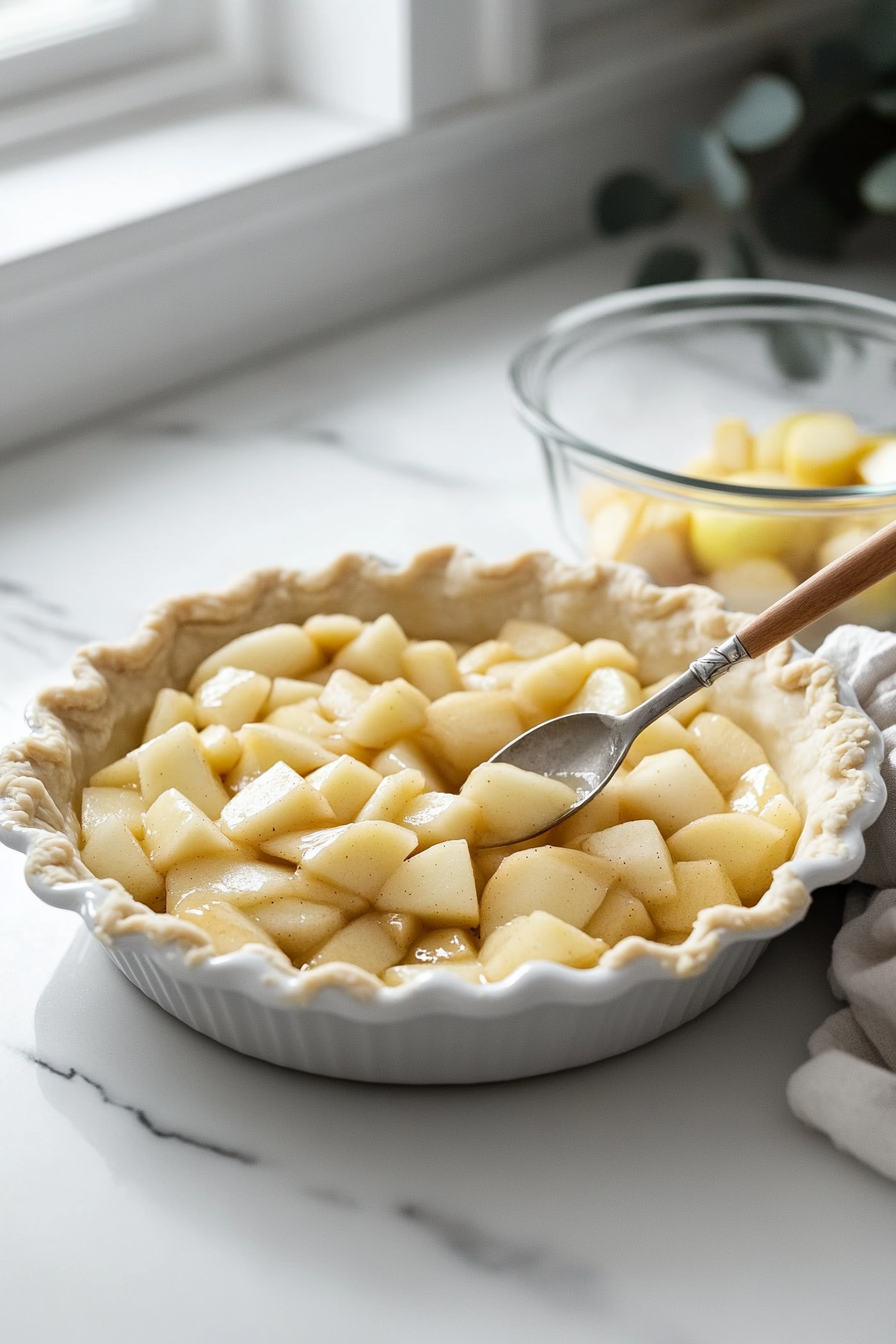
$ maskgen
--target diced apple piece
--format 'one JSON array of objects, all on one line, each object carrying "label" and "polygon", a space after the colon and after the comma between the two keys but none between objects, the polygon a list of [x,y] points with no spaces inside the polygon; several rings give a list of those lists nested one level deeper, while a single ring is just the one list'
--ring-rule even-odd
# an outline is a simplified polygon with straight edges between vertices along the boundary
[{"label": "diced apple piece", "polygon": [[466,677],[466,689],[471,690],[491,690],[512,689],[519,677],[531,667],[536,660],[529,660],[516,658],[505,662],[492,664],[484,675],[470,674]]},{"label": "diced apple piece", "polygon": [[492,665],[514,660],[519,657],[512,644],[504,640],[490,639],[471,647],[458,660],[458,668],[462,677],[487,673]]},{"label": "diced apple piece", "polygon": [[443,964],[447,962],[476,962],[479,955],[467,929],[456,927],[443,927],[431,930],[422,936],[407,953],[406,960],[409,964],[428,966]]},{"label": "diced apple piece", "polygon": [[709,575],[708,583],[721,594],[730,610],[751,613],[761,612],[792,590],[797,585],[797,578],[789,568],[780,561],[768,558],[752,558],[724,570],[716,570]]},{"label": "diced apple piece", "polygon": [[227,803],[220,816],[220,826],[225,835],[242,844],[259,845],[279,835],[320,826],[336,820],[333,810],[323,795],[284,762],[278,762],[246,787]]},{"label": "diced apple piece", "polygon": [[820,412],[801,415],[789,428],[785,435],[783,457],[785,471],[800,485],[831,488],[853,484],[857,478],[857,464],[864,445],[854,422],[848,415],[836,412]]},{"label": "diced apple piece", "polygon": [[310,697],[298,702],[281,706],[265,716],[264,725],[298,733],[324,743],[339,732],[336,724],[321,713],[319,699]]},{"label": "diced apple piece", "polygon": [[766,756],[758,742],[726,716],[714,713],[701,713],[691,722],[688,731],[693,740],[691,749],[696,760],[726,798],[736,787],[745,771],[768,763]]},{"label": "diced apple piece", "polygon": [[434,702],[428,707],[426,732],[447,764],[464,780],[477,765],[489,758],[523,732],[525,728],[509,691],[480,691],[449,694]]},{"label": "diced apple piece", "polygon": [[247,669],[270,678],[281,676],[299,678],[322,665],[324,659],[318,647],[298,625],[278,624],[238,637],[205,659],[195,671],[188,686],[191,693],[225,666]]},{"label": "diced apple piece", "polygon": [[442,777],[424,751],[411,738],[403,738],[395,742],[374,757],[371,763],[372,767],[384,777],[408,769],[419,771],[424,777],[426,789],[433,792],[445,791],[445,783]]},{"label": "diced apple piece", "polygon": [[644,903],[617,883],[610,890],[595,914],[585,927],[585,932],[590,936],[601,940],[610,948],[628,936],[639,936],[650,940],[654,937],[655,925]]},{"label": "diced apple piece", "polygon": [[639,675],[639,664],[637,658],[620,641],[604,638],[595,638],[584,644],[582,650],[589,673],[601,667],[614,667],[627,673],[637,679]]},{"label": "diced apple piece", "polygon": [[348,738],[362,746],[379,750],[421,728],[426,721],[426,711],[430,702],[423,693],[401,677],[380,684],[344,724],[343,731]]},{"label": "diced apple piece", "polygon": [[401,656],[401,670],[404,677],[430,700],[435,700],[444,695],[463,690],[463,685],[456,654],[449,642],[438,640],[429,640],[408,644]]},{"label": "diced apple piece", "polygon": [[598,794],[576,813],[551,831],[544,842],[560,845],[575,845],[584,837],[620,823],[620,787],[628,771],[620,770]]},{"label": "diced apple piece", "polygon": [[312,681],[282,677],[278,677],[273,679],[265,710],[269,714],[284,706],[300,703],[305,700],[319,698],[321,691],[320,685]]},{"label": "diced apple piece", "polygon": [[510,618],[502,627],[497,636],[498,641],[512,646],[517,656],[522,659],[537,659],[551,654],[573,643],[569,636],[554,626],[539,622],[514,618]]},{"label": "diced apple piece", "polygon": [[475,878],[466,840],[452,840],[435,845],[404,861],[385,883],[373,902],[376,908],[412,914],[427,923],[442,926],[453,924],[471,928],[479,924],[479,906]]},{"label": "diced apple piece", "polygon": [[135,758],[130,755],[115,761],[95,772],[89,779],[89,786],[94,787],[132,787],[136,790],[139,786],[139,772]]},{"label": "diced apple piece", "polygon": [[[896,482],[896,439],[886,438],[875,443],[871,451],[865,451],[859,462],[858,469],[859,480],[863,483],[873,485],[885,485]],[[866,450],[868,445],[863,446]]]},{"label": "diced apple piece", "polygon": [[714,431],[712,449],[714,461],[724,474],[748,470],[753,465],[752,460],[753,439],[745,420],[732,417],[723,419],[717,423]]},{"label": "diced apple piece", "polygon": [[382,975],[383,982],[390,987],[400,987],[414,983],[422,977],[428,976],[436,971],[441,975],[449,975],[454,979],[473,984],[481,984],[485,982],[480,963],[475,961],[449,961],[430,963],[399,964],[386,969]]},{"label": "diced apple piece", "polygon": [[677,505],[649,498],[645,503],[630,536],[619,552],[618,559],[645,569],[656,581],[665,585],[677,585],[691,581],[694,576],[689,547],[689,511]]},{"label": "diced apple piece", "polygon": [[194,695],[197,722],[200,727],[206,727],[212,724],[221,724],[234,731],[247,722],[254,720],[267,700],[271,685],[270,679],[252,671],[238,668],[224,667],[200,685]]},{"label": "diced apple piece", "polygon": [[650,819],[624,823],[595,834],[582,842],[584,852],[601,858],[610,865],[614,879],[618,880],[627,890],[644,902],[652,916],[656,906],[677,896],[669,850],[655,822]]},{"label": "diced apple piece", "polygon": [[571,642],[563,648],[535,660],[516,677],[513,683],[513,698],[526,716],[544,717],[554,715],[578,693],[589,674],[581,646]]},{"label": "diced apple piece", "polygon": [[239,850],[202,811],[175,789],[170,789],[161,795],[146,812],[145,820],[146,834],[144,846],[153,865],[160,873],[166,873],[172,866],[196,859],[218,855],[239,855]]},{"label": "diced apple piece", "polygon": [[97,878],[115,879],[137,900],[157,911],[164,909],[165,882],[160,874],[154,869],[137,839],[120,816],[108,815],[96,824],[81,852],[81,859]]},{"label": "diced apple piece", "polygon": [[678,893],[674,899],[657,908],[654,914],[654,921],[659,933],[690,932],[700,910],[722,905],[740,906],[742,903],[730,879],[721,864],[714,858],[694,861],[676,862],[673,867]]},{"label": "diced apple piece", "polygon": [[477,803],[468,798],[445,792],[422,792],[414,798],[399,820],[400,824],[414,831],[417,836],[420,850],[446,841],[464,840],[472,845],[478,841],[484,826],[484,818],[481,809]]},{"label": "diced apple piece", "polygon": [[116,815],[122,820],[138,841],[144,836],[143,810],[145,805],[138,790],[124,787],[103,787],[89,786],[82,791],[81,814],[82,833],[85,840],[100,822],[109,815]]},{"label": "diced apple piece", "polygon": [[589,921],[603,900],[613,880],[613,872],[609,864],[588,854],[553,846],[541,846],[512,854],[503,861],[484,889],[481,902],[481,932],[485,939],[495,929],[519,915],[529,914],[536,910],[545,911],[580,929]]},{"label": "diced apple piece", "polygon": [[332,763],[338,758],[334,752],[310,736],[266,723],[244,725],[236,735],[240,748],[240,755],[236,764],[226,776],[225,782],[232,790],[241,790],[279,762],[283,762],[299,774],[303,775]]},{"label": "diced apple piece", "polygon": [[725,811],[725,801],[719,790],[691,754],[681,749],[674,749],[652,756],[647,756],[627,775],[620,786],[620,814],[623,822],[653,819],[666,838],[699,817]]},{"label": "diced apple piece", "polygon": [[[746,559],[755,558],[778,559],[787,552],[794,539],[794,519],[786,514],[756,514],[720,508],[697,508],[692,510],[690,540],[693,557],[704,574],[729,569]],[[793,481],[782,475],[777,484],[779,488],[793,488]],[[764,479],[755,481],[756,486],[764,484]],[[773,475],[765,472],[763,478]]]},{"label": "diced apple piece", "polygon": [[597,667],[589,674],[580,690],[566,707],[566,712],[592,712],[617,715],[622,715],[641,703],[642,693],[640,685],[632,675],[614,666]]},{"label": "diced apple piece", "polygon": [[386,881],[417,846],[416,834],[406,828],[385,821],[358,821],[344,826],[305,834],[303,838],[302,868],[311,875],[333,883],[372,901]]},{"label": "diced apple piece", "polygon": [[361,634],[364,627],[362,622],[358,617],[342,613],[334,614],[317,614],[307,619],[303,626],[304,632],[308,635],[327,657],[331,657]]},{"label": "diced apple piece", "polygon": [[229,795],[203,753],[196,728],[187,723],[180,723],[137,749],[134,753],[137,762],[141,792],[147,806],[151,806],[160,795],[171,788],[175,788],[210,817],[216,819],[227,802]]},{"label": "diced apple piece", "polygon": [[299,877],[282,866],[242,857],[233,858],[224,856],[197,859],[173,866],[166,875],[168,913],[177,913],[181,902],[188,899],[220,898],[240,907],[248,907],[265,900],[300,896],[306,899],[320,899],[314,896],[309,897]]},{"label": "diced apple piece", "polygon": [[214,724],[201,730],[199,734],[199,742],[204,756],[215,773],[222,774],[228,773],[238,762],[242,749],[239,741],[231,730],[222,725]]},{"label": "diced apple piece", "polygon": [[610,560],[618,559],[633,535],[645,502],[644,497],[627,491],[616,491],[592,512],[589,530],[589,548],[592,555],[599,559]]},{"label": "diced apple piece", "polygon": [[178,916],[202,929],[210,937],[216,955],[226,955],[253,944],[275,950],[278,946],[255,919],[221,899],[210,899],[205,901],[184,902],[177,911]]},{"label": "diced apple piece", "polygon": [[346,923],[341,911],[332,905],[316,904],[294,897],[271,899],[248,908],[247,913],[258,923],[295,965],[302,967],[313,954]]},{"label": "diced apple piece", "polygon": [[626,757],[626,764],[633,768],[646,757],[677,749],[691,751],[693,747],[693,740],[681,723],[672,714],[664,714],[643,730],[635,740]]},{"label": "diced apple piece", "polygon": [[158,693],[144,731],[142,741],[146,742],[160,735],[178,723],[185,722],[197,727],[196,708],[192,697],[187,693],[164,687]]},{"label": "diced apple piece", "polygon": [[388,968],[401,960],[414,936],[415,922],[399,914],[370,913],[355,920],[330,938],[312,959],[310,965],[314,967],[334,962],[344,962],[355,965],[375,975],[380,975]]},{"label": "diced apple piece", "polygon": [[330,763],[312,772],[307,778],[307,782],[319,791],[327,801],[332,809],[337,823],[344,824],[354,819],[359,811],[370,798],[382,779],[380,773],[347,755],[342,755]]},{"label": "diced apple piece", "polygon": [[535,961],[547,961],[577,968],[590,968],[596,965],[606,947],[568,923],[543,910],[536,910],[530,914],[518,916],[494,930],[481,946],[480,960],[486,979],[491,982],[503,979],[523,964]]},{"label": "diced apple piece", "polygon": [[381,682],[398,677],[401,673],[401,657],[408,643],[407,637],[395,618],[387,613],[364,627],[357,637],[340,649],[334,658],[334,667],[345,668],[372,682]]},{"label": "diced apple piece", "polygon": [[369,911],[370,905],[366,899],[341,887],[313,876],[309,873],[299,870],[293,874],[294,894],[297,898],[313,904],[328,905],[338,909],[347,921]]},{"label": "diced apple piece", "polygon": [[778,794],[786,796],[786,790],[782,780],[768,763],[750,768],[745,772],[731,793],[729,803],[731,810],[749,812],[759,814],[765,804]]},{"label": "diced apple piece", "polygon": [[759,815],[761,819],[784,831],[787,841],[786,849],[781,863],[790,857],[802,833],[803,823],[801,816],[791,800],[782,793],[771,798],[763,807]]},{"label": "diced apple piece", "polygon": [[546,845],[553,843],[547,836],[537,836],[516,844],[507,846],[483,848],[477,849],[474,855],[474,865],[479,878],[480,888],[484,888],[485,884],[497,871],[503,861],[511,855],[535,848],[542,848]]},{"label": "diced apple piece", "polygon": [[676,863],[713,858],[722,864],[743,904],[751,907],[765,894],[771,883],[773,870],[788,857],[786,835],[783,830],[749,813],[730,812],[724,814],[699,818],[671,837],[668,842],[669,851]]},{"label": "diced apple piece", "polygon": [[784,447],[787,435],[791,427],[800,419],[800,415],[792,415],[780,419],[774,422],[756,436],[753,454],[756,469],[780,472],[784,472]]},{"label": "diced apple piece", "polygon": [[382,779],[373,793],[357,814],[357,820],[365,822],[389,822],[398,823],[411,804],[425,789],[425,781],[422,773],[414,770],[403,770],[395,774],[387,776]]},{"label": "diced apple piece", "polygon": [[350,719],[353,715],[372,695],[375,688],[373,684],[362,677],[346,669],[338,668],[332,672],[325,686],[319,695],[319,709],[323,716],[332,721]]},{"label": "diced apple piece", "polygon": [[504,763],[487,763],[475,768],[462,786],[461,796],[478,804],[485,821],[485,831],[481,842],[487,845],[507,843],[522,835],[544,830],[575,805],[577,798],[575,791],[562,782]]}]

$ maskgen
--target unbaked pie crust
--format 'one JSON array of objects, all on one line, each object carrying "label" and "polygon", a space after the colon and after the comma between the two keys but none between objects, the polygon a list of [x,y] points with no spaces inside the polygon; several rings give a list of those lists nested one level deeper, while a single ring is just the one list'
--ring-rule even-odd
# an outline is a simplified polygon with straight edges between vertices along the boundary
[{"label": "unbaked pie crust", "polygon": [[[302,623],[314,613],[346,612],[367,620],[390,611],[411,638],[458,640],[473,644],[492,637],[509,616],[552,623],[580,642],[599,636],[623,641],[638,658],[645,685],[685,669],[692,660],[737,631],[745,617],[724,611],[719,595],[699,586],[659,589],[633,567],[596,562],[573,568],[544,553],[528,553],[506,563],[488,564],[445,546],[419,554],[404,569],[394,569],[370,557],[348,554],[317,575],[274,569],[251,574],[225,591],[177,598],[155,606],[126,644],[93,643],[75,656],[71,683],[42,691],[29,710],[30,736],[0,752],[0,822],[41,832],[30,848],[26,869],[39,886],[56,887],[92,879],[78,854],[80,793],[90,774],[137,745],[157,692],[163,686],[185,687],[193,670],[209,653],[243,633],[282,622]],[[839,704],[836,674],[818,656],[795,657],[788,642],[758,660],[740,662],[710,689],[710,708],[730,716],[760,742],[805,821],[794,858],[843,855],[843,834],[853,813],[868,797],[874,781],[862,770],[873,730],[859,710]],[[648,956],[681,977],[699,973],[717,952],[721,930],[773,932],[799,919],[811,901],[806,886],[788,862],[776,871],[769,890],[753,908],[722,906],[701,912],[686,942],[673,947],[630,936],[603,955],[598,970],[611,970]],[[94,931],[106,944],[128,935],[144,935],[155,944],[178,942],[193,963],[215,955],[206,933],[185,921],[148,911],[113,880],[102,881],[109,894],[96,912]],[[334,964],[310,971],[297,971],[284,955],[255,945],[251,950],[287,977],[285,998],[304,1003],[325,986],[337,985],[360,997],[413,991],[385,989],[381,981],[354,966]]]}]

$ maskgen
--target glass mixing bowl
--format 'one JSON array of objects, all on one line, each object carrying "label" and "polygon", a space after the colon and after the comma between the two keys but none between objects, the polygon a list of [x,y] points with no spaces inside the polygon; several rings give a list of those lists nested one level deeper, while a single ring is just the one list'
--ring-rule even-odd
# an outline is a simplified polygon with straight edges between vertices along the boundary
[{"label": "glass mixing bowl", "polygon": [[[896,517],[896,476],[882,484],[813,488],[792,484],[746,485],[736,478],[705,479],[694,474],[693,461],[709,454],[718,423],[736,417],[757,433],[788,416],[820,411],[846,412],[869,439],[896,437],[896,302],[827,287],[774,281],[707,281],[628,291],[577,306],[558,316],[518,354],[510,369],[517,407],[542,444],[559,523],[576,552],[639,563],[660,584],[701,581],[721,590],[730,608],[758,611],[855,542]],[[896,577],[847,604],[809,636],[816,642],[831,627],[846,620],[887,628],[896,627]]]}]

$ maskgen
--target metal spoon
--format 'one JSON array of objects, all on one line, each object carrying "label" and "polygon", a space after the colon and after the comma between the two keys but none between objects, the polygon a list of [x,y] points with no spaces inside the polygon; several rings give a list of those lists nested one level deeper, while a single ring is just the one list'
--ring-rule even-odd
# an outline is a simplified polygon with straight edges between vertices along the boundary
[{"label": "metal spoon", "polygon": [[691,664],[685,673],[622,717],[586,711],[565,715],[539,725],[516,738],[491,758],[491,762],[505,763],[565,782],[578,792],[577,803],[547,825],[511,841],[502,840],[502,846],[533,838],[573,815],[603,789],[619,767],[637,736],[653,721],[702,688],[708,687],[740,660],[757,657],[896,570],[896,521],[812,576],[761,614],[748,621],[738,633]]}]

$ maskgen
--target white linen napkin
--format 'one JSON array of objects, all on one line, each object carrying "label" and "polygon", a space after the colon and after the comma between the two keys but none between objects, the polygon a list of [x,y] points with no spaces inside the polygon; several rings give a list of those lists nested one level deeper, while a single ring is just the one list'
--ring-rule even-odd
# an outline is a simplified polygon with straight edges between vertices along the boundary
[{"label": "white linen napkin", "polygon": [[847,897],[843,927],[834,941],[830,977],[832,990],[849,1005],[831,1016],[811,1037],[808,1046],[811,1059],[792,1075],[786,1092],[793,1112],[807,1124],[828,1134],[834,1144],[896,1181],[896,635],[848,625],[836,629],[824,642],[818,652],[851,684],[863,709],[881,728],[886,749],[882,772],[889,799],[880,818],[866,833],[867,856],[855,878],[879,889],[870,896],[858,889]]}]

